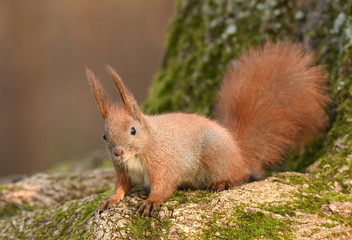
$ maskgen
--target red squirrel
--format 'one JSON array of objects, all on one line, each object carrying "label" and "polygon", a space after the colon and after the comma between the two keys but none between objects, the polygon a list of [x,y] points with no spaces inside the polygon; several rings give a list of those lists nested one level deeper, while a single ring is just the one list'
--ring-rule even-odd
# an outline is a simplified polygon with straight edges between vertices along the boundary
[{"label": "red squirrel", "polygon": [[264,172],[265,166],[279,163],[289,148],[300,145],[318,131],[325,128],[328,118],[323,108],[331,101],[325,94],[326,78],[323,66],[314,66],[313,54],[306,52],[301,44],[293,43],[273,43],[269,41],[263,45],[251,48],[239,56],[236,66],[230,69],[222,82],[216,107],[216,121],[195,114],[173,113],[150,116],[142,113],[132,94],[124,85],[119,75],[108,65],[106,69],[114,81],[122,100],[121,104],[112,104],[105,94],[102,87],[88,67],[86,73],[89,84],[97,102],[99,110],[105,121],[105,130],[103,137],[111,154],[116,176],[116,184],[113,194],[99,205],[98,211],[102,212],[121,200],[136,184],[151,188],[149,197],[138,206],[138,211],[144,215],[148,215],[167,199],[177,187],[188,187],[196,189],[209,189],[213,191],[225,190],[253,179],[259,179]]}]

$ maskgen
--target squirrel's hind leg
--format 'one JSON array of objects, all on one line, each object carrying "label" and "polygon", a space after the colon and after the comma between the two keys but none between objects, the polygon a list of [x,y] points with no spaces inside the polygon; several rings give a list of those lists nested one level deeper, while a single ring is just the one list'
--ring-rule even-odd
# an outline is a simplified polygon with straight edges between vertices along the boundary
[{"label": "squirrel's hind leg", "polygon": [[219,192],[221,191],[230,189],[236,186],[238,186],[247,183],[259,180],[260,178],[261,180],[261,175],[259,174],[247,174],[246,176],[245,174],[242,180],[238,180],[237,178],[234,180],[230,180],[222,181],[211,184],[208,188],[209,191],[214,192]]},{"label": "squirrel's hind leg", "polygon": [[212,192],[217,192],[229,189],[235,186],[240,185],[244,183],[249,179],[249,173],[251,172],[246,170],[247,164],[242,158],[241,154],[235,142],[231,138],[227,139],[222,139],[211,142],[212,146],[205,148],[202,156],[201,161],[203,168],[208,173],[205,175],[209,176],[209,181],[206,188]]},{"label": "squirrel's hind leg", "polygon": [[229,189],[231,186],[231,185],[228,181],[224,181],[224,182],[215,183],[210,185],[208,188],[209,191],[214,192],[218,192]]},{"label": "squirrel's hind leg", "polygon": [[236,186],[237,186],[241,185],[250,181],[249,178],[248,180],[244,180],[239,182],[227,181],[219,182],[211,184],[208,188],[209,191],[214,192],[219,192],[221,191],[230,189]]}]

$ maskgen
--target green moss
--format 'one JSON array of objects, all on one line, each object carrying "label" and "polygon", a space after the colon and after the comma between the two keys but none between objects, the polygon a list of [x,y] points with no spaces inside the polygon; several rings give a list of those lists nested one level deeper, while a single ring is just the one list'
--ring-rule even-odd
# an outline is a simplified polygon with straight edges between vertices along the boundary
[{"label": "green moss", "polygon": [[[21,212],[26,211],[34,211],[37,207],[34,205],[23,204],[19,206],[18,206],[13,203],[7,203],[5,206],[0,208],[0,220],[3,219],[7,219],[17,215]],[[24,209],[21,209],[22,208]]]},{"label": "green moss", "polygon": [[6,204],[6,206],[2,208],[0,208],[0,219],[7,218],[17,215],[21,210],[14,204]]},{"label": "green moss", "polygon": [[275,213],[276,214],[279,214],[283,216],[292,216],[290,217],[296,216],[296,212],[294,208],[290,205],[290,202],[286,203],[278,203],[278,205],[273,205],[273,203],[269,203],[263,204],[264,205],[259,208]]},{"label": "green moss", "polygon": [[344,202],[352,202],[352,196],[350,194],[346,194],[335,192],[328,192],[325,194],[321,194],[322,197],[328,199],[329,201]]},{"label": "green moss", "polygon": [[[170,227],[170,222],[169,218],[159,218],[154,216],[150,217],[143,217],[137,212],[131,217],[131,223],[127,227],[136,239],[144,239],[167,238],[167,234]],[[172,211],[182,204],[187,203],[209,203],[211,196],[215,196],[213,194],[207,191],[201,190],[193,191],[195,190],[175,190],[172,195],[163,206],[165,206]]]},{"label": "green moss", "polygon": [[322,224],[323,227],[328,228],[333,228],[337,225],[335,224],[330,223],[329,223]]},{"label": "green moss", "polygon": [[0,185],[0,195],[4,190],[8,190],[10,188],[6,185]]},{"label": "green moss", "polygon": [[341,223],[346,223],[346,220],[339,215],[340,214],[334,213],[328,218],[331,220]]},{"label": "green moss", "polygon": [[153,217],[143,217],[138,213],[132,217],[131,222],[127,227],[132,233],[134,238],[137,239],[158,239],[162,237],[167,239],[167,233],[170,226],[170,220],[166,219],[161,219]]},{"label": "green moss", "polygon": [[[81,205],[79,204],[79,200],[70,201],[59,207],[53,207],[46,209],[42,209],[34,211],[33,221],[29,224],[25,224],[25,229],[35,229],[35,239],[43,239],[47,238],[54,239],[60,239],[69,237],[70,239],[89,239],[84,237],[87,236],[92,236],[92,229],[86,229],[83,227],[85,222],[92,218],[100,201],[112,193],[108,191],[85,202]],[[14,229],[16,236],[22,234],[18,229]],[[91,239],[95,238],[88,238]]]},{"label": "green moss", "polygon": [[347,223],[351,228],[352,226],[352,213],[349,213],[348,217],[347,218]]},{"label": "green moss", "polygon": [[287,156],[286,155],[284,159],[280,165],[279,165],[281,169],[304,173],[307,167],[314,163],[315,161],[324,155],[326,151],[326,147],[327,133],[321,133],[310,142],[302,149],[291,149]]},{"label": "green moss", "polygon": [[349,239],[346,237],[350,237],[350,235],[352,232],[352,231],[348,231],[350,232],[343,232],[335,233],[331,233],[331,234],[326,236],[326,239]]},{"label": "green moss", "polygon": [[[316,214],[321,212],[321,208],[322,204],[326,204],[329,203],[329,199],[321,198],[320,196],[310,195],[301,194],[297,194],[295,197],[299,198],[298,199],[291,202],[292,205],[291,206],[294,210],[299,211],[305,213]],[[288,202],[287,206],[290,205],[290,202]]]},{"label": "green moss", "polygon": [[311,236],[312,235],[319,233],[321,230],[318,228],[313,229],[311,232],[312,232]]},{"label": "green moss", "polygon": [[175,208],[181,204],[186,203],[208,203],[210,198],[211,200],[214,196],[214,194],[208,191],[204,190],[198,190],[196,191],[188,189],[186,190],[175,190],[172,195],[167,201],[169,202],[173,202],[174,201],[178,203],[172,207],[176,207]]},{"label": "green moss", "polygon": [[351,190],[351,185],[344,184],[345,179],[352,179],[352,175],[351,171],[352,167],[352,159],[350,153],[352,149],[351,144],[349,146],[339,152],[335,154],[331,153],[326,154],[326,156],[320,159],[320,163],[317,169],[313,173],[316,177],[315,182],[317,186],[319,183],[319,188],[331,191],[335,187],[333,186],[336,182],[342,187],[341,192],[344,194],[348,194]]},{"label": "green moss", "polygon": [[277,178],[273,181],[278,182],[284,183],[286,184],[301,185],[305,184],[310,182],[310,181],[305,175],[297,174],[287,174],[283,173],[285,174],[277,174],[275,177]]},{"label": "green moss", "polygon": [[[309,178],[303,175],[283,174],[278,174],[274,181],[286,184],[299,186],[298,190],[291,192],[294,196],[294,200],[290,201],[274,203],[266,203],[259,206],[258,207],[265,210],[285,216],[295,216],[295,212],[299,212],[313,214],[317,214],[322,217],[348,225],[350,224],[349,219],[344,219],[337,214],[327,216],[323,214],[321,208],[323,204],[328,204],[333,201],[340,202],[352,202],[352,196],[346,191],[342,189],[342,192],[332,191],[335,188],[333,184],[341,179],[326,177],[330,174],[323,174],[326,173],[321,171],[319,175]],[[336,174],[335,170],[332,174]]]},{"label": "green moss", "polygon": [[342,202],[352,202],[352,197],[348,194],[344,194],[333,192],[328,192],[325,194],[321,194],[318,192],[311,192],[303,187],[300,191],[295,193],[295,199],[291,201],[282,202],[274,203],[267,203],[257,206],[261,209],[285,216],[295,216],[297,212],[313,214],[317,214],[322,217],[348,225],[352,224],[351,223],[349,218],[345,219],[337,214],[333,214],[329,216],[323,214],[321,208],[323,204],[328,204],[333,201]]},{"label": "green moss", "polygon": [[[176,1],[176,12],[172,19],[166,42],[166,52],[162,66],[156,75],[149,91],[148,99],[143,106],[143,110],[147,113],[158,113],[174,111],[192,112],[212,116],[212,110],[220,80],[229,62],[250,45],[258,44],[269,36],[275,38],[292,36],[292,24],[290,20],[294,18],[293,8],[295,4],[285,4],[285,0],[272,1],[268,4],[261,4],[261,7],[253,1],[218,1],[214,0],[200,1],[195,0],[191,1]],[[281,22],[280,26],[275,24]]]},{"label": "green moss", "polygon": [[256,211],[248,212],[244,211],[244,206],[236,206],[233,210],[231,216],[226,220],[225,224],[217,224],[217,218],[213,218],[208,224],[208,228],[202,230],[204,234],[201,238],[210,239],[259,239],[257,238],[266,239],[293,239],[291,223],[289,220],[279,220],[261,212],[254,212]]},{"label": "green moss", "polygon": [[95,190],[95,192],[94,193],[98,195],[101,195],[99,194],[107,192],[107,189],[106,188],[103,188]]},{"label": "green moss", "polygon": [[72,229],[72,232],[70,234],[72,239],[88,239],[88,236],[90,236],[89,240],[90,239],[94,239],[95,238],[90,238],[94,235],[91,231],[94,229],[88,229],[82,228],[82,223],[87,221],[91,218],[93,217],[100,202],[107,197],[111,195],[112,191],[108,191],[102,194],[90,201],[84,204],[79,208],[80,216],[77,221],[75,221],[73,225],[71,225],[69,229]]}]

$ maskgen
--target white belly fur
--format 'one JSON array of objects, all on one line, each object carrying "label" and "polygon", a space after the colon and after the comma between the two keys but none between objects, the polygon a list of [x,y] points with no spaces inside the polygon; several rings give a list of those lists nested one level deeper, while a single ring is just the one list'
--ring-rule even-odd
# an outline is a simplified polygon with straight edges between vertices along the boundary
[{"label": "white belly fur", "polygon": [[134,156],[129,159],[124,161],[124,165],[126,170],[127,170],[127,175],[131,182],[133,186],[140,185],[142,185],[149,188],[150,184],[146,171],[145,167],[142,164],[139,158]]}]

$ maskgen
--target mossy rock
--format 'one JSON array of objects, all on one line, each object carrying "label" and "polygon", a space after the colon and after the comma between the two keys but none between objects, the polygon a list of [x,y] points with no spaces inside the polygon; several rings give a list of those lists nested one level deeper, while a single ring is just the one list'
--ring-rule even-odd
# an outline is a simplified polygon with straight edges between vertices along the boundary
[{"label": "mossy rock", "polygon": [[351,215],[346,214],[350,207],[351,196],[340,194],[331,195],[318,192],[311,192],[310,188],[313,184],[306,185],[311,176],[295,173],[285,173],[277,177],[244,185],[231,190],[215,194],[202,191],[176,191],[170,199],[162,205],[158,213],[150,217],[141,217],[136,210],[138,203],[147,196],[147,192],[139,191],[130,194],[113,208],[99,215],[95,210],[99,202],[109,195],[111,191],[77,200],[72,200],[62,204],[44,209],[39,209],[12,218],[8,221],[0,220],[0,235],[5,239],[63,239],[118,239],[122,238],[143,239],[213,239],[294,239],[309,236],[313,239],[319,239],[331,237],[342,237],[347,238],[352,236],[351,227]]}]

